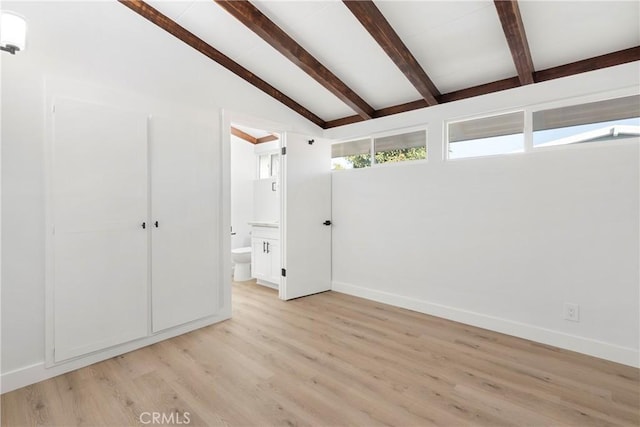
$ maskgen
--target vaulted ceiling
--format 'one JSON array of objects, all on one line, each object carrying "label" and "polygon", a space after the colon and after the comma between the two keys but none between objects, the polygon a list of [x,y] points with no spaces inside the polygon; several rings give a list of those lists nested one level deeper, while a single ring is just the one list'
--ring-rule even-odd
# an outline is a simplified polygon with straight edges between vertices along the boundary
[{"label": "vaulted ceiling", "polygon": [[412,110],[625,63],[640,60],[640,2],[634,1],[412,1],[283,1],[199,0],[177,1],[155,0],[119,0],[127,7],[321,127],[328,128]]}]

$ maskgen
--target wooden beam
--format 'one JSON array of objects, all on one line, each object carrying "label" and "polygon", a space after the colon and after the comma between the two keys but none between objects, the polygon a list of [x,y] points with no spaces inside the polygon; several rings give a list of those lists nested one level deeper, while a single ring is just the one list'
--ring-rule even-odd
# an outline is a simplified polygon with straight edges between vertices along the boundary
[{"label": "wooden beam", "polygon": [[258,139],[249,134],[238,129],[232,126],[231,129],[231,134],[244,140],[253,144],[257,144],[258,143]]},{"label": "wooden beam", "polygon": [[444,94],[440,97],[440,101],[443,103],[470,98],[504,90],[515,88],[520,86],[520,82],[518,76],[509,78],[460,90]]},{"label": "wooden beam", "polygon": [[559,78],[609,67],[640,60],[640,46],[636,46],[631,48],[626,49],[595,57],[543,70],[534,73],[534,78],[536,82],[540,82]]},{"label": "wooden beam", "polygon": [[257,138],[256,143],[257,144],[259,144],[274,141],[278,140],[280,138],[276,135],[272,134],[263,137]]},{"label": "wooden beam", "polygon": [[365,120],[361,117],[357,115],[352,115],[354,116],[350,116],[337,119],[328,121],[325,124],[325,129],[329,129],[330,128],[343,126],[363,121]]},{"label": "wooden beam", "polygon": [[427,102],[423,98],[418,100],[414,101],[393,106],[384,108],[376,111],[376,118],[391,115],[397,114],[402,112],[411,111],[416,109],[425,108],[429,106]]},{"label": "wooden beam", "polygon": [[373,117],[374,108],[369,105],[359,96],[335,75],[258,9],[246,0],[213,0],[219,5],[296,65],[315,80],[345,103],[363,118],[368,119]]},{"label": "wooden beam", "polygon": [[342,0],[347,7],[393,61],[429,105],[434,105],[438,103],[437,98],[440,94],[436,87],[412,54],[380,11],[371,0]]},{"label": "wooden beam", "polygon": [[[560,66],[538,71],[533,74],[535,82],[540,82],[555,79],[623,64],[640,60],[640,45],[627,49],[583,60]],[[512,89],[520,86],[520,80],[518,76],[509,78],[456,91],[444,94],[439,97],[439,103],[445,103],[474,97],[505,90]],[[378,117],[405,112],[427,107],[425,100],[418,100],[385,108],[375,111],[374,117]],[[362,120],[357,116],[350,116],[325,122],[325,129],[356,123]]]},{"label": "wooden beam", "polygon": [[243,79],[249,83],[272,97],[320,127],[324,128],[325,121],[301,105],[225,55],[172,20],[141,0],[117,0],[122,4],[154,24],[166,31]]},{"label": "wooden beam", "polygon": [[534,83],[533,75],[534,69],[533,63],[527,39],[518,4],[516,0],[494,0],[494,4],[496,8],[518,75],[521,86]]}]

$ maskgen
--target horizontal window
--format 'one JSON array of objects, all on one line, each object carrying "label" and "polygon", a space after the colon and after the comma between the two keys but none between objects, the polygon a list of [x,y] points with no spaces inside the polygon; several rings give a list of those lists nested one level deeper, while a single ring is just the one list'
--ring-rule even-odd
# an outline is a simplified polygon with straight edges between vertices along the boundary
[{"label": "horizontal window", "polygon": [[453,159],[473,157],[520,152],[524,151],[524,111],[451,123],[448,124],[448,158]]},{"label": "horizontal window", "polygon": [[334,144],[332,146],[332,169],[334,170],[360,168],[371,166],[371,139],[369,138]]},{"label": "horizontal window", "polygon": [[376,164],[414,160],[427,159],[427,137],[425,129],[413,132],[394,135],[377,138],[374,138],[375,160]]},{"label": "horizontal window", "polygon": [[640,136],[640,96],[625,97],[590,103],[533,112],[533,147],[540,147],[555,146],[600,141],[609,141],[624,138]]}]

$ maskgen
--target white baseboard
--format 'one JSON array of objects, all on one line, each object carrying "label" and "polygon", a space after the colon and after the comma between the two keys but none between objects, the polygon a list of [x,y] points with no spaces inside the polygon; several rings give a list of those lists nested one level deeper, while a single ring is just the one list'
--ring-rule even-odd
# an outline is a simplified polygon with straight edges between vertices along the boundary
[{"label": "white baseboard", "polygon": [[612,344],[509,320],[440,304],[371,289],[350,284],[333,281],[331,290],[407,309],[494,331],[577,352],[623,364],[635,367],[640,367],[640,352],[636,349],[619,346]]},{"label": "white baseboard", "polygon": [[46,368],[44,361],[4,373],[0,376],[0,393],[4,393],[60,375],[137,349],[207,326],[229,319],[231,313],[225,313],[197,320],[156,334],[84,356]]}]

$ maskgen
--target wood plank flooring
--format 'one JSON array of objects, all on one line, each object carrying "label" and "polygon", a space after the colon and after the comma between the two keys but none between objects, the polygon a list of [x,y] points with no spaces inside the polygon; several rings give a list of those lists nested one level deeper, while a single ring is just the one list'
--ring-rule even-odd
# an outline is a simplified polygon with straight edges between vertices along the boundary
[{"label": "wood plank flooring", "polygon": [[165,415],[165,425],[209,426],[339,426],[348,425],[366,426],[555,425],[587,426],[640,425],[640,370],[552,347],[333,292],[329,292],[288,302],[278,301],[276,292],[249,282],[234,284],[233,319],[2,395],[2,426],[121,426],[152,425],[153,412]]}]

